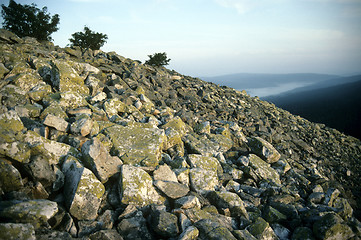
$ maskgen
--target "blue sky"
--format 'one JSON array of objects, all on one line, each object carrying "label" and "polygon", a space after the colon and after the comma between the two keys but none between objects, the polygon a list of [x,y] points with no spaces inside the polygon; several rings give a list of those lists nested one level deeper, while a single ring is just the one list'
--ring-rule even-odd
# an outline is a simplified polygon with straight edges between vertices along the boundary
[{"label": "blue sky", "polygon": [[[60,14],[60,30],[52,35],[55,44],[63,47],[68,43],[72,33],[83,30],[85,25],[91,29],[108,35],[108,41],[101,49],[105,51],[115,51],[122,56],[143,61],[148,59],[147,55],[159,52],[166,52],[171,61],[168,67],[186,75],[197,76],[210,76],[242,72],[257,73],[290,73],[309,72],[347,75],[361,71],[361,0],[64,0],[60,1],[32,0],[14,0],[22,4],[30,4],[34,2],[40,8],[47,5],[49,14]],[[0,0],[7,5],[8,0]]]}]

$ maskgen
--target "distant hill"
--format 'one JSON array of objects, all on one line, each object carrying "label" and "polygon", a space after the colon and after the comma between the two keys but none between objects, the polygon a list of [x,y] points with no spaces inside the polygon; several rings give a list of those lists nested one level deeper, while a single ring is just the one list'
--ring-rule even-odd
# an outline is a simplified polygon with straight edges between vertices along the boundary
[{"label": "distant hill", "polygon": [[279,94],[279,95],[284,96],[292,94],[299,92],[303,92],[308,91],[325,88],[331,87],[344,84],[355,82],[361,80],[361,74],[358,75],[357,75],[346,77],[341,77],[330,79],[325,80],[317,82],[313,84],[302,87],[296,88],[292,90]]},{"label": "distant hill", "polygon": [[[345,82],[352,81],[344,84],[322,88],[308,90],[313,86],[306,87],[302,89],[298,89],[276,96],[266,97],[262,99],[273,103],[279,107],[289,111],[294,114],[299,115],[311,121],[325,124],[330,127],[338,129],[340,131],[358,138],[361,139],[361,76],[355,76],[351,78],[344,78]],[[322,84],[312,87],[319,87],[326,85]],[[331,86],[336,81],[330,81]]]},{"label": "distant hill", "polygon": [[310,84],[331,79],[340,78],[340,76],[336,75],[321,74],[309,73],[303,73],[281,74],[266,74],[244,73],[239,73],[237,74],[233,74],[211,77],[202,77],[202,79],[207,81],[226,86],[231,87],[238,90],[243,89],[264,88],[271,87],[275,87],[279,86],[283,84],[294,83],[304,83],[304,85]]}]

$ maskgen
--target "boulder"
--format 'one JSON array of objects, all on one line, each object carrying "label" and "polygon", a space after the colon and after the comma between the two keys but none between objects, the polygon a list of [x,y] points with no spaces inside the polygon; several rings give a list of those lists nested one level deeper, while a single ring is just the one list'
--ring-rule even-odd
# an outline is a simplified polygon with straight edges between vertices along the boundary
[{"label": "boulder", "polygon": [[278,238],[271,227],[268,222],[266,222],[263,218],[259,217],[258,217],[254,223],[249,226],[248,230],[252,235],[258,239],[265,239],[274,240],[278,240]]},{"label": "boulder", "polygon": [[248,145],[251,149],[252,152],[256,154],[268,163],[272,163],[276,162],[280,159],[281,155],[280,154],[270,143],[263,139],[259,137],[253,137],[248,140]]},{"label": "boulder", "polygon": [[175,208],[189,209],[190,208],[196,208],[200,209],[201,208],[201,204],[199,200],[196,196],[190,195],[191,196],[186,196],[176,199],[174,203]]},{"label": "boulder", "polygon": [[246,209],[242,200],[236,193],[212,191],[207,194],[207,197],[213,205],[220,209],[230,209],[232,217],[233,216],[243,216],[248,219],[249,217]]},{"label": "boulder", "polygon": [[72,133],[75,134],[80,135],[85,137],[91,133],[93,126],[93,121],[88,115],[84,114],[83,114],[76,117],[74,122],[72,123],[70,128]]},{"label": "boulder", "polygon": [[170,181],[174,182],[178,182],[177,177],[176,175],[168,165],[164,164],[165,165],[158,165],[153,173],[153,179],[156,180]]},{"label": "boulder", "polygon": [[190,227],[186,228],[178,238],[178,240],[191,240],[198,239],[199,234],[199,230],[196,227],[192,226],[188,226]]},{"label": "boulder", "polygon": [[17,223],[29,223],[33,225],[37,229],[41,227],[50,227],[48,222],[58,211],[58,206],[56,202],[49,201],[49,200],[40,199],[38,200],[33,200],[17,203],[6,208],[1,211],[0,216],[9,219]]},{"label": "boulder", "polygon": [[195,227],[199,230],[199,238],[202,239],[213,239],[232,240],[236,240],[236,239],[232,234],[226,227],[222,226],[217,223],[207,219],[202,219],[195,223]]},{"label": "boulder", "polygon": [[18,223],[0,223],[0,239],[13,240],[23,239],[30,240],[36,240],[35,234],[34,227],[32,224],[28,223],[24,224]]},{"label": "boulder", "polygon": [[76,71],[72,68],[68,62],[59,60],[53,60],[51,64],[52,64],[51,75],[51,81],[53,85],[53,87],[57,88],[60,92],[65,92],[69,91],[75,93],[83,95],[85,94],[89,94],[89,90],[84,84],[84,79],[81,78]]},{"label": "boulder", "polygon": [[115,125],[104,130],[106,135],[109,136],[113,144],[115,150],[117,154],[125,164],[129,164],[147,166],[157,166],[161,157],[161,152],[167,140],[163,130],[155,128],[148,128],[140,126],[130,126],[126,127],[118,125]]},{"label": "boulder", "polygon": [[41,136],[37,133],[29,130],[26,133],[24,137],[24,141],[30,148],[32,152],[36,154],[45,156],[50,164],[56,164],[61,163],[64,158],[69,155],[72,155],[76,157],[80,157],[79,152],[74,148],[69,145],[59,142],[47,139]]},{"label": "boulder", "polygon": [[184,196],[189,192],[189,188],[187,186],[177,182],[169,181],[156,180],[155,182],[154,180],[154,185],[164,194],[168,197],[172,199],[176,199]]},{"label": "boulder", "polygon": [[272,182],[279,185],[281,184],[280,177],[277,171],[270,166],[271,165],[267,163],[257,156],[253,154],[249,154],[247,157],[249,160],[249,165],[253,170],[253,171],[259,179],[264,179]]},{"label": "boulder", "polygon": [[218,175],[221,175],[223,172],[222,166],[221,165],[217,159],[213,157],[199,155],[197,154],[189,154],[187,159],[189,164],[192,168],[201,168],[205,170],[214,171],[212,172],[217,172]]},{"label": "boulder", "polygon": [[123,240],[123,237],[115,230],[101,230],[94,233],[89,236],[90,240]]},{"label": "boulder", "polygon": [[69,213],[74,217],[79,220],[93,220],[97,217],[98,213],[98,209],[102,200],[105,189],[103,185],[89,169],[83,167],[77,159],[73,157],[69,156],[63,164],[62,169],[65,176],[65,186],[64,190],[66,201],[66,205],[69,210]]},{"label": "boulder", "polygon": [[19,190],[22,186],[23,188],[23,183],[22,178],[19,172],[14,166],[4,159],[0,159],[0,189],[1,189],[5,192],[9,192]]},{"label": "boulder", "polygon": [[147,227],[147,223],[141,211],[137,211],[134,216],[127,218],[122,219],[119,224],[118,223],[117,229],[120,234],[124,239],[125,240],[142,239],[147,240],[151,240],[153,239]]},{"label": "boulder", "polygon": [[171,213],[164,211],[153,211],[150,216],[150,223],[151,227],[155,232],[157,234],[161,237],[167,237],[165,238],[173,237],[177,236],[179,232],[178,224],[178,220],[177,216]]},{"label": "boulder", "polygon": [[98,138],[93,138],[89,140],[82,145],[81,149],[83,156],[83,162],[86,167],[93,171],[93,172],[102,183],[104,183],[113,175],[120,171],[120,166],[122,165],[122,161],[116,156],[111,156],[107,150]]},{"label": "boulder", "polygon": [[138,206],[145,206],[151,204],[160,204],[164,203],[165,199],[157,192],[153,185],[153,181],[149,174],[143,170],[137,167],[130,165],[124,164],[121,168],[121,175],[119,183],[119,188],[121,203],[126,204],[132,204]]},{"label": "boulder", "polygon": [[335,213],[329,213],[325,215],[320,219],[314,223],[313,228],[313,232],[316,237],[322,239],[326,240],[341,239],[349,239],[354,236],[354,234],[351,229],[347,224],[346,225],[340,216],[339,216]]},{"label": "boulder", "polygon": [[57,116],[51,115],[53,114],[49,114],[44,118],[43,123],[44,125],[48,126],[53,127],[58,130],[64,132],[66,132],[68,127],[69,123],[65,120],[64,119]]},{"label": "boulder", "polygon": [[213,191],[218,184],[218,179],[217,172],[215,171],[211,171],[200,168],[192,168],[189,173],[190,177],[190,183],[192,190],[202,193],[202,192]]}]

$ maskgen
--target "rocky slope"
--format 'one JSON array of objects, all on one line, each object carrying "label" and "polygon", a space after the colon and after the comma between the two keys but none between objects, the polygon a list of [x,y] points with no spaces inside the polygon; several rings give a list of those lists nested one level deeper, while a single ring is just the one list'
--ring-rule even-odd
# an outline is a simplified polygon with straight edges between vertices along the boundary
[{"label": "rocky slope", "polygon": [[6,31],[0,30],[0,166],[0,239],[231,239],[357,239],[361,238],[360,208],[360,168],[361,146],[360,141],[337,131],[293,115],[268,103],[227,87],[222,87],[162,68],[154,68],[123,57],[113,52],[91,51],[82,52],[75,48],[60,48],[48,42],[40,43],[30,37],[21,39]]}]

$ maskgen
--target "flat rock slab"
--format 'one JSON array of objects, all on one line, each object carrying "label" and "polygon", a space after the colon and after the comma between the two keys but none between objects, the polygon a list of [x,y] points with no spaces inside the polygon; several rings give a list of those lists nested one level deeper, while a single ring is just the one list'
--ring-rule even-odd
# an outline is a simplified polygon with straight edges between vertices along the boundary
[{"label": "flat rock slab", "polygon": [[168,197],[174,199],[176,199],[184,196],[189,192],[189,188],[187,186],[177,182],[156,180],[158,181],[154,181],[154,185],[160,190]]},{"label": "flat rock slab", "polygon": [[58,206],[56,202],[49,201],[49,200],[40,199],[38,200],[32,200],[18,203],[6,208],[1,212],[1,216],[4,217],[9,218],[18,223],[31,223],[36,228],[38,228],[45,225],[46,226],[48,225],[47,221],[55,215],[58,211]]},{"label": "flat rock slab", "polygon": [[116,150],[118,155],[125,164],[139,165],[144,166],[157,166],[159,161],[161,157],[161,152],[165,145],[167,140],[164,131],[157,128],[148,128],[140,126],[130,126],[126,127],[118,125],[113,126],[105,129],[105,133],[110,137],[114,147]]}]

